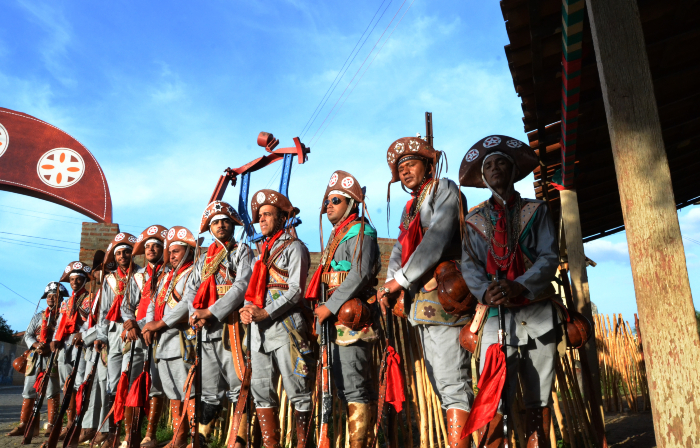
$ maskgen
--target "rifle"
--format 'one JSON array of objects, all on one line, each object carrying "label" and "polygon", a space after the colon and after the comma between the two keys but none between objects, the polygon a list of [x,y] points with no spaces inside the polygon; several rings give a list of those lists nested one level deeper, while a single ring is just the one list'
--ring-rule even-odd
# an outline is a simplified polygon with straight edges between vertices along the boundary
[{"label": "rifle", "polygon": [[[64,396],[60,409],[53,424],[52,430],[47,441],[42,444],[41,448],[56,448],[62,427],[63,418],[70,404],[72,396],[74,392],[73,388],[77,374],[79,362],[83,347],[78,347],[74,346],[72,350],[77,350],[78,352],[73,364],[71,372],[68,378],[66,379],[63,390]],[[65,440],[69,440],[67,436]]]},{"label": "rifle", "polygon": [[56,361],[58,351],[54,351],[50,356],[47,366],[42,377],[39,390],[34,405],[31,416],[27,424],[22,442],[23,445],[31,443],[33,436],[33,426],[35,425],[35,421],[40,418],[40,412],[44,401],[52,370]]},{"label": "rifle", "polygon": [[[508,435],[508,409],[507,405],[508,389],[507,364],[506,328],[505,315],[505,309],[504,305],[498,305],[498,342],[506,360],[506,377],[501,395],[501,404],[503,408],[503,438],[504,448],[508,448],[509,444]],[[500,271],[497,270],[495,276],[495,281],[500,283]]]},{"label": "rifle", "polygon": [[[321,358],[322,368],[319,380],[321,385],[321,410],[320,421],[321,425],[319,435],[318,448],[326,448],[330,447],[329,425],[332,423],[332,398],[331,377],[332,359],[330,355],[330,332],[329,328],[330,320],[326,319],[321,325],[320,340]],[[321,296],[320,305],[326,304],[327,298],[327,284],[322,282],[321,285]]]},{"label": "rifle", "polygon": [[[249,324],[246,340],[247,364],[247,376],[248,380],[246,392],[247,396],[246,405],[247,409],[246,434],[246,448],[252,448],[252,416],[254,405],[253,394],[249,392],[252,375],[252,366],[251,343],[252,325]],[[243,395],[243,385],[241,391],[241,398]]]},{"label": "rifle", "polygon": [[[131,434],[127,435],[129,442],[127,448],[135,448],[139,446],[140,442],[139,442],[144,415],[143,411],[144,407],[135,407],[132,414]],[[148,345],[146,357],[143,366],[143,372],[150,372],[150,362],[151,364],[153,346],[152,343]],[[146,402],[148,402],[148,390],[146,390]],[[131,387],[137,387],[136,383],[138,378]],[[132,341],[133,346],[138,341]]]},{"label": "rifle", "polygon": [[252,328],[250,328],[247,335],[246,362],[242,383],[238,400],[235,407],[229,433],[229,440],[235,440],[238,434],[243,413],[245,408],[247,415],[246,430],[247,438],[247,444],[250,444],[250,433],[252,413],[252,394],[250,394],[250,389],[252,374],[252,364],[250,347],[251,345],[251,334]]},{"label": "rifle", "polygon": [[67,429],[67,433],[63,444],[63,448],[67,448],[69,445],[74,435],[82,429],[82,423],[84,415],[88,407],[93,383],[99,358],[99,352],[93,349],[93,353],[90,362],[92,362],[92,366],[90,371],[81,386],[83,390],[80,403],[79,411],[70,427]]},{"label": "rifle", "polygon": [[[386,407],[386,394],[387,388],[389,367],[388,362],[389,347],[394,348],[393,317],[391,311],[388,311],[384,318],[386,333],[386,347],[381,363],[379,377],[380,381],[379,388],[379,394],[377,408],[377,420],[375,428],[370,437],[370,442],[365,446],[374,447],[376,443],[376,439],[383,420]],[[390,447],[394,444],[389,440],[391,431],[385,430],[385,439]]]}]

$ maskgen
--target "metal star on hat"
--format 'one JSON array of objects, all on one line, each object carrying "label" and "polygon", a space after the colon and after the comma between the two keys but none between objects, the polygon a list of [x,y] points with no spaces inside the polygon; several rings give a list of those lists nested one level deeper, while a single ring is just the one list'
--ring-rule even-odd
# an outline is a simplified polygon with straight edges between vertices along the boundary
[{"label": "metal star on hat", "polygon": [[214,207],[215,211],[217,211],[217,212],[222,210],[222,207],[220,203],[216,203]]}]

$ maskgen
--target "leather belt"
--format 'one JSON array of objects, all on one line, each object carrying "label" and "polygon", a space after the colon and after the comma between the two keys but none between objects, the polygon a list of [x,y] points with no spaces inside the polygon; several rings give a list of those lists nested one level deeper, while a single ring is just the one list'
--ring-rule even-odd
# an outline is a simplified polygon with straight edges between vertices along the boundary
[{"label": "leather belt", "polygon": [[335,288],[341,285],[345,280],[347,278],[348,272],[342,271],[333,271],[335,272],[322,273],[321,281],[326,284],[327,284],[329,288]]}]

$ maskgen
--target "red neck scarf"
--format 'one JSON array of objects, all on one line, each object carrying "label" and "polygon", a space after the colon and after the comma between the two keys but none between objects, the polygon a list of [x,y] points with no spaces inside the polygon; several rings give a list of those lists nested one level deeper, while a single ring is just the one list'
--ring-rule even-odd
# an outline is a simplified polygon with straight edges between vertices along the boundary
[{"label": "red neck scarf", "polygon": [[[201,283],[193,302],[193,307],[196,309],[206,309],[216,302],[218,295],[216,287],[216,272],[214,272]],[[217,241],[216,243],[212,244],[208,247],[205,262],[205,266],[210,263],[221,251],[225,250],[224,245]],[[216,271],[218,271],[218,266],[216,266]]]},{"label": "red neck scarf", "polygon": [[178,276],[187,269],[194,263],[191,261],[184,263],[178,270],[176,274],[174,270],[172,270],[169,272],[165,282],[159,292],[156,298],[155,303],[155,310],[154,321],[159,321],[163,319],[164,309],[167,299],[166,295],[173,278]]},{"label": "red neck scarf", "polygon": [[101,294],[101,290],[98,290],[93,299],[90,309],[88,317],[88,328],[92,328],[95,324],[95,322],[98,318],[97,314],[99,314],[99,309],[97,309],[99,305],[99,298]]},{"label": "red neck scarf", "polygon": [[265,296],[267,289],[268,269],[266,264],[270,250],[283,233],[285,229],[281,229],[271,238],[267,238],[262,247],[261,255],[255,264],[249,284],[245,296],[245,300],[254,304],[263,310],[265,303]]},{"label": "red neck scarf", "polygon": [[54,311],[48,306],[42,315],[42,322],[39,339],[41,343],[45,343],[50,342],[49,339],[50,337],[48,333],[54,317]]},{"label": "red neck scarf", "polygon": [[[420,215],[420,210],[417,210],[414,218],[409,224],[408,228],[404,228],[403,222],[399,225],[400,232],[398,240],[402,247],[401,260],[401,266],[405,265],[422,240],[423,236]],[[412,199],[407,202],[405,211],[406,215],[409,215],[413,204],[422,193],[426,187],[430,184],[433,179],[429,177],[417,191],[411,192]]]},{"label": "red neck scarf", "polygon": [[[319,300],[321,297],[321,274],[323,273],[324,267],[323,263],[320,263],[311,280],[307,289],[305,297],[308,300]],[[357,213],[353,213],[339,225],[334,227],[329,239],[328,244],[331,244],[336,234],[357,219],[358,215]],[[332,258],[334,254],[328,253],[327,257]]]},{"label": "red neck scarf", "polygon": [[[507,279],[512,281],[521,276],[526,270],[524,264],[523,255],[519,243],[516,243],[515,247],[512,252],[508,253],[507,238],[506,211],[502,205],[496,201],[492,200],[493,208],[497,213],[497,219],[492,240],[493,241],[489,241],[490,249],[487,256],[487,272],[494,277],[497,271],[505,271]],[[515,202],[519,199],[514,193],[508,201],[509,212],[512,212]],[[528,302],[526,298],[521,296],[511,300],[511,303],[516,304]],[[520,216],[513,216],[513,220],[520,219]],[[500,259],[495,259],[494,254]]]},{"label": "red neck scarf", "polygon": [[123,301],[126,288],[126,284],[131,272],[131,265],[125,274],[119,265],[115,272],[115,276],[117,279],[117,293],[111,306],[105,318],[107,320],[114,322],[121,320],[121,306]]},{"label": "red neck scarf", "polygon": [[65,336],[70,335],[76,332],[77,320],[80,314],[78,310],[74,310],[75,302],[85,291],[84,286],[80,290],[74,291],[67,305],[65,313],[57,330],[56,329],[55,340],[62,341]]},{"label": "red neck scarf", "polygon": [[147,312],[151,299],[151,290],[150,286],[151,282],[153,276],[157,276],[161,270],[163,266],[162,261],[155,265],[155,269],[149,262],[147,265],[148,280],[144,281],[144,285],[136,315],[136,320],[139,321],[146,317]]}]

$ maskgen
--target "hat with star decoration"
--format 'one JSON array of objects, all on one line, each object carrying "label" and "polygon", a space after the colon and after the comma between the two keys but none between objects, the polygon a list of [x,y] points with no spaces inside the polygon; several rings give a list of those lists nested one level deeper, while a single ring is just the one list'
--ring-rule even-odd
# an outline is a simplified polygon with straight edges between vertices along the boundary
[{"label": "hat with star decoration", "polygon": [[222,201],[214,201],[206,207],[203,213],[200,226],[200,233],[207,232],[210,228],[211,222],[215,220],[227,218],[231,219],[235,225],[243,226],[242,220],[233,207],[229,203]]},{"label": "hat with star decoration", "polygon": [[50,282],[45,288],[43,295],[42,294],[41,299],[45,299],[49,294],[54,294],[58,292],[59,298],[64,298],[70,296],[67,290],[61,283],[57,282]]},{"label": "hat with star decoration", "polygon": [[281,210],[286,213],[288,219],[299,214],[299,209],[293,206],[288,198],[275,190],[267,189],[262,189],[255,193],[251,201],[252,223],[254,224],[259,222],[259,211],[262,206],[267,205],[271,205]]},{"label": "hat with star decoration", "polygon": [[516,182],[524,178],[537,167],[539,163],[535,151],[527,144],[517,139],[503,135],[490,135],[479,140],[467,151],[461,163],[459,171],[459,184],[463,186],[481,188],[487,188],[482,178],[482,166],[485,158],[494,152],[502,154],[512,161],[517,171],[514,178],[513,182]]}]

